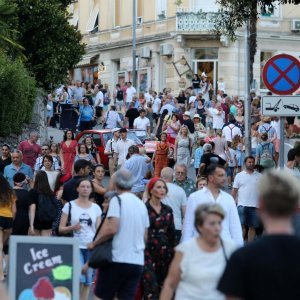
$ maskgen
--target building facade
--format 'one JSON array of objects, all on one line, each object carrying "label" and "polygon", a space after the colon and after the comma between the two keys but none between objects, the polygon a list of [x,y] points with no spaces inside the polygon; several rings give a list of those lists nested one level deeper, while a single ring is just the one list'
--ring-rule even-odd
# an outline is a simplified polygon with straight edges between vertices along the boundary
[{"label": "building facade", "polygon": [[[176,5],[174,0],[136,0],[137,26],[136,30],[137,44],[136,66],[137,76],[137,90],[142,91],[152,90],[160,91],[166,87],[171,89],[175,95],[181,90],[190,86],[192,73],[200,74],[205,71],[211,81],[215,90],[219,87],[225,88],[226,93],[242,95],[244,87],[244,31],[237,32],[237,39],[234,43],[224,36],[218,37],[212,30],[212,20],[217,14],[219,7],[213,0],[182,0],[180,5]],[[92,82],[99,78],[111,88],[117,83],[121,84],[132,79],[132,16],[133,0],[80,0],[75,2],[69,7],[74,16],[70,21],[73,25],[77,26],[83,35],[83,41],[87,46],[85,55],[82,60],[71,73],[73,79]],[[300,6],[290,5],[277,5],[261,15],[257,25],[257,50],[254,66],[254,89],[262,95],[267,91],[261,79],[262,68],[267,59],[276,54],[285,53],[300,57]]]}]

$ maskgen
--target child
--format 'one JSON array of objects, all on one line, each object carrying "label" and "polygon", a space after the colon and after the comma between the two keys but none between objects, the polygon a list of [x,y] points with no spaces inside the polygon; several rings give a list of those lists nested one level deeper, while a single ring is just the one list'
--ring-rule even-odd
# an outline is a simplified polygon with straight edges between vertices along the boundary
[{"label": "child", "polygon": [[234,175],[234,171],[237,166],[237,158],[236,151],[232,148],[232,144],[229,140],[227,143],[228,149],[227,159],[228,158],[227,162],[228,164],[226,169],[227,177],[227,182],[228,188],[232,188],[232,183]]},{"label": "child", "polygon": [[199,147],[195,150],[194,155],[194,166],[196,174],[197,177],[199,171],[201,158],[203,154],[203,146],[205,143],[205,142],[202,138],[199,142]]},{"label": "child", "polygon": [[205,177],[199,177],[196,182],[196,186],[197,190],[200,190],[207,186],[207,178]]}]

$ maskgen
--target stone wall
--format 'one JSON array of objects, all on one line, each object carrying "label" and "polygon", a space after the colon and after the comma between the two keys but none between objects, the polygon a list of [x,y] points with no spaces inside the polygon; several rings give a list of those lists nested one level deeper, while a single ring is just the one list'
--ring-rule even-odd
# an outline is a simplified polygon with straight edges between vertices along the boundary
[{"label": "stone wall", "polygon": [[19,142],[28,138],[31,131],[35,131],[39,133],[40,137],[39,144],[43,144],[44,142],[48,142],[47,118],[47,108],[46,110],[47,98],[41,93],[36,99],[36,101],[33,110],[32,118],[31,122],[23,125],[23,129],[22,134],[18,136],[19,135],[12,134],[8,137],[0,137],[0,146],[5,142],[9,144],[13,148],[17,148]]}]

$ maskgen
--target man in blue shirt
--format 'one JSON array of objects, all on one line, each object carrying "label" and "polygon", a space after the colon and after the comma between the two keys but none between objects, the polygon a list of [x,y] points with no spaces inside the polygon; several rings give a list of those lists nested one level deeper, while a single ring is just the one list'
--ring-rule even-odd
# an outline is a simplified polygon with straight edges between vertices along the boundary
[{"label": "man in blue shirt", "polygon": [[28,165],[22,162],[22,160],[23,156],[21,151],[19,150],[14,150],[11,154],[12,163],[4,168],[4,176],[8,181],[11,187],[15,186],[14,185],[13,177],[16,173],[21,172],[26,175],[27,183],[27,189],[30,185],[30,182],[33,178],[33,172],[32,168]]}]

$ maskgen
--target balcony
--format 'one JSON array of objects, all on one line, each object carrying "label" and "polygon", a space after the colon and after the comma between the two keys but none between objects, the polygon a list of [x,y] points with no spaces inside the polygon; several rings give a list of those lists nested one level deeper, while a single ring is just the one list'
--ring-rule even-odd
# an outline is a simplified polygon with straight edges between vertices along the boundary
[{"label": "balcony", "polygon": [[176,31],[179,32],[183,33],[188,32],[200,32],[207,33],[212,32],[214,28],[214,24],[213,20],[217,18],[218,14],[219,13],[213,12],[201,12],[201,11],[197,13],[185,11],[186,10],[181,10],[176,12]]}]

